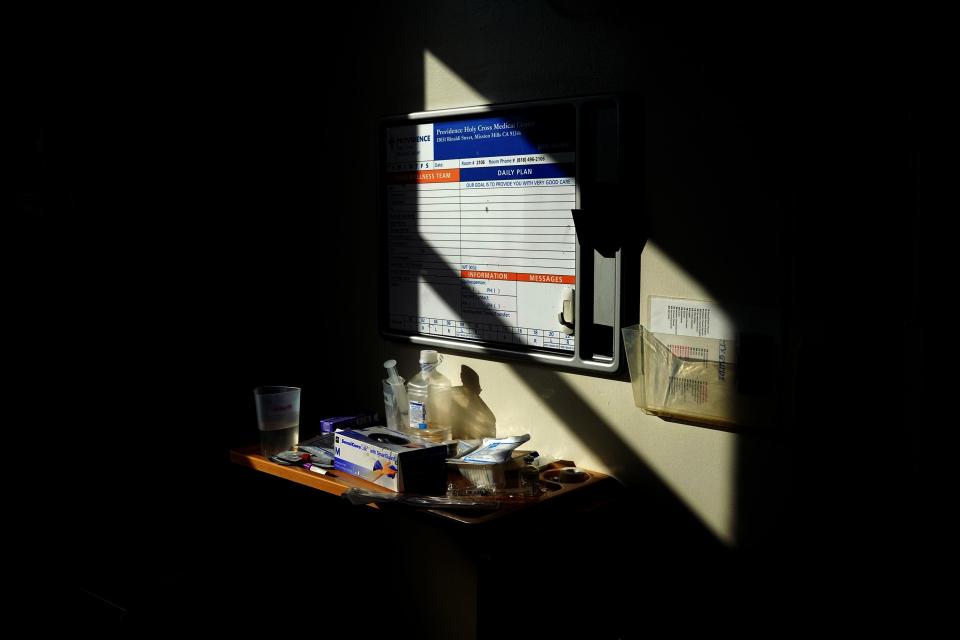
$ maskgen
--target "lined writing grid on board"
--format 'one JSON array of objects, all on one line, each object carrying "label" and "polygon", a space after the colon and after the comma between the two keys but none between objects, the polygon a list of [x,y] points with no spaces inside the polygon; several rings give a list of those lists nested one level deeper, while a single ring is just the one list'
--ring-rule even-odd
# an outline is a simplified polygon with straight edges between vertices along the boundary
[{"label": "lined writing grid on board", "polygon": [[[387,158],[386,197],[388,251],[389,319],[391,328],[418,333],[573,351],[573,339],[558,331],[556,318],[564,288],[576,284],[576,241],[571,210],[576,207],[575,158],[570,131],[500,118],[488,118],[474,121],[400,127],[389,130]],[[504,124],[492,139],[465,135],[473,128],[491,127]],[[551,138],[550,144],[560,151],[540,154],[534,147],[543,145],[544,136]],[[523,137],[524,123],[538,134],[535,143]]]}]

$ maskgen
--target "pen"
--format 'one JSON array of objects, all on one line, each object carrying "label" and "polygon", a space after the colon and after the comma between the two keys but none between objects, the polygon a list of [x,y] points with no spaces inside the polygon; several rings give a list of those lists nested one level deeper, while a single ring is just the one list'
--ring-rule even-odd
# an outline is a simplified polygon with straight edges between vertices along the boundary
[{"label": "pen", "polygon": [[308,470],[322,475],[328,475],[332,478],[336,477],[325,469],[318,465],[314,464],[307,462],[309,463],[304,463],[303,467]]}]

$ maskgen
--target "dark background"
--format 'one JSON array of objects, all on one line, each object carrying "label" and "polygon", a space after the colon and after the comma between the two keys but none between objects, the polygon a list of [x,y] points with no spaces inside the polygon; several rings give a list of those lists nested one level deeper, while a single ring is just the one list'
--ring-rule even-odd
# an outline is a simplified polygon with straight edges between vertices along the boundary
[{"label": "dark background", "polygon": [[[336,389],[351,383],[336,375],[338,361],[350,357],[350,345],[324,342],[321,335],[338,322],[329,311],[331,293],[317,288],[317,269],[337,269],[343,254],[337,220],[352,213],[350,200],[325,185],[352,170],[323,150],[351,143],[337,123],[354,98],[389,80],[391,28],[389,4],[329,21],[294,15],[225,14],[32,16],[18,21],[7,93],[15,107],[6,126],[9,186],[5,188],[10,327],[7,341],[27,429],[16,429],[8,448],[20,491],[14,501],[25,517],[23,546],[49,561],[64,587],[25,590],[28,602],[44,608],[65,603],[83,619],[141,621],[195,615],[210,592],[231,592],[230,560],[248,554],[268,528],[242,515],[252,499],[268,514],[298,507],[296,491],[231,474],[224,450],[254,438],[251,387],[278,379]],[[693,146],[705,154],[732,137],[753,151],[746,165],[780,208],[784,257],[771,279],[786,312],[787,345],[778,374],[786,391],[781,437],[800,467],[783,502],[791,506],[773,529],[756,532],[750,553],[730,555],[671,504],[624,508],[616,526],[628,573],[642,583],[635,600],[660,592],[657,605],[715,606],[733,617],[754,615],[742,603],[777,604],[795,620],[809,605],[819,615],[862,593],[903,613],[914,577],[939,562],[933,543],[932,476],[923,463],[935,440],[920,371],[930,362],[917,316],[930,272],[929,184],[936,173],[931,155],[932,91],[940,48],[935,21],[900,15],[704,16],[695,21],[632,11],[617,3],[546,3],[589,34],[636,31],[638,42],[626,74],[660,51],[659,104],[682,104]],[[730,183],[721,166],[715,174],[674,176],[698,195]],[[736,106],[741,119],[721,123],[695,107],[701,97]],[[67,470],[53,463],[38,481],[32,451],[53,449],[72,462]],[[470,51],[428,29],[426,38],[451,43],[445,59],[452,67]],[[625,615],[636,602],[628,589],[610,597]],[[741,511],[749,514],[756,486],[743,485]],[[497,95],[497,83],[468,77],[486,95]],[[671,564],[646,557],[641,550],[670,550]],[[626,537],[621,527],[631,519],[646,534]],[[382,79],[358,73],[378,66],[386,66]],[[41,542],[40,531],[56,532],[57,543]],[[764,465],[745,448],[744,464]],[[302,351],[326,356],[305,361]]]}]

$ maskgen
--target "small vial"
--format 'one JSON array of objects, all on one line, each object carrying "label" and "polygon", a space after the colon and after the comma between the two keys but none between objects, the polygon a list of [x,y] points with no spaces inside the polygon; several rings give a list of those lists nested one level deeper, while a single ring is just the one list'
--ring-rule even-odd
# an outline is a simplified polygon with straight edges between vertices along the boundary
[{"label": "small vial", "polygon": [[524,456],[524,465],[521,469],[520,476],[521,483],[532,496],[540,496],[540,487],[539,483],[540,475],[540,469],[533,463],[539,454],[536,452],[532,452]]}]

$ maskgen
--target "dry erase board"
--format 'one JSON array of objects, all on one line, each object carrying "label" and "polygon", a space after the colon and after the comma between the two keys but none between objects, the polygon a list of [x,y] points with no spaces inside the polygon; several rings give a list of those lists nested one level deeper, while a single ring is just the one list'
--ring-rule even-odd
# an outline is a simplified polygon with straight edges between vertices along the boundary
[{"label": "dry erase board", "polygon": [[382,229],[381,329],[386,335],[440,348],[495,353],[595,371],[613,371],[619,367],[620,257],[616,250],[605,256],[587,246],[574,221],[587,185],[617,183],[621,108],[618,100],[606,97],[492,106],[411,114],[384,120],[381,127],[380,193]]}]

